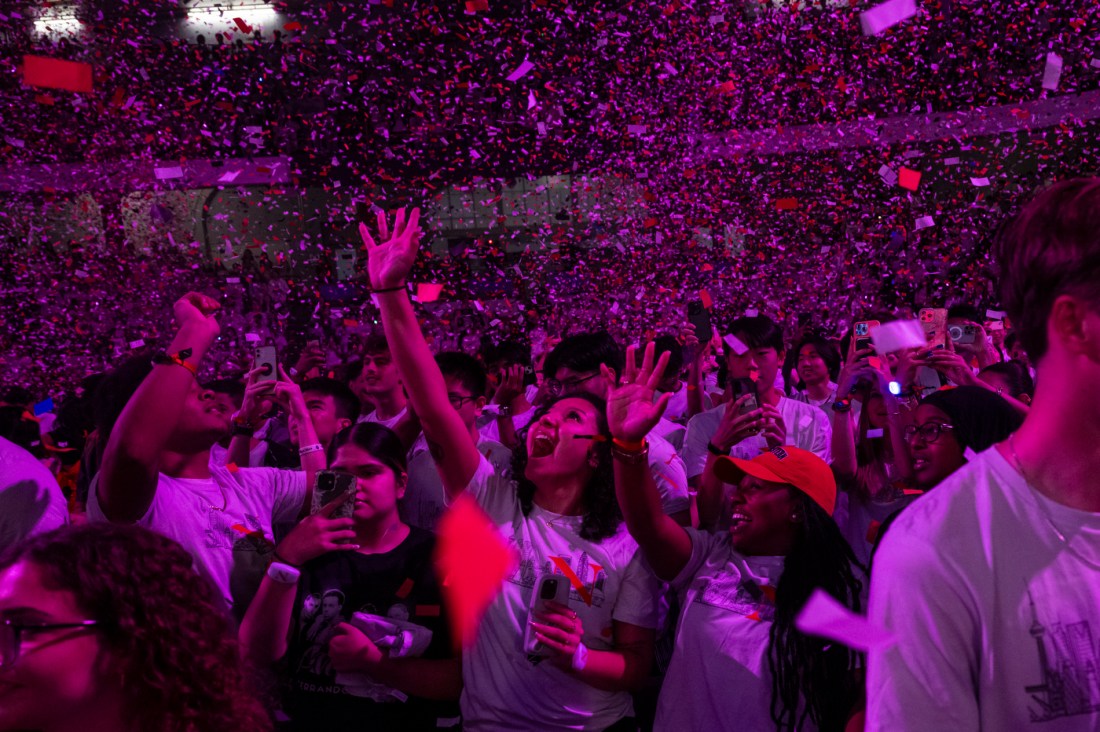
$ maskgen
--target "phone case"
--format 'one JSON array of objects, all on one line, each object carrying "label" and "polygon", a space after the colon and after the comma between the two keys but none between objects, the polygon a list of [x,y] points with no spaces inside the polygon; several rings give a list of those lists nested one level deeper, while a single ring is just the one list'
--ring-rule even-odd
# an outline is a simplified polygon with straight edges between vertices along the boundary
[{"label": "phone case", "polygon": [[926,308],[919,311],[918,318],[929,340],[929,347],[946,347],[947,341],[947,310],[940,308]]},{"label": "phone case", "polygon": [[[568,606],[570,582],[564,575],[556,574],[546,574],[539,579],[531,598],[529,613],[529,618],[533,619],[535,612],[545,612],[547,601],[553,601]],[[524,651],[529,654],[544,656],[551,652],[536,638],[534,629],[529,622],[526,627],[524,639]],[[552,581],[556,583],[553,589],[553,597],[543,599],[544,586]]]},{"label": "phone case", "polygon": [[262,373],[257,376],[257,381],[261,382],[266,381],[276,381],[278,376],[276,348],[269,346],[262,346],[255,349],[255,365],[257,368],[263,365],[270,365],[270,369],[268,373]]},{"label": "phone case", "polygon": [[354,496],[357,486],[355,477],[348,474],[322,471],[317,474],[311,505],[311,515],[316,515],[326,505],[341,495],[351,494],[350,498],[340,505],[332,514],[332,518],[350,518],[354,510]]}]

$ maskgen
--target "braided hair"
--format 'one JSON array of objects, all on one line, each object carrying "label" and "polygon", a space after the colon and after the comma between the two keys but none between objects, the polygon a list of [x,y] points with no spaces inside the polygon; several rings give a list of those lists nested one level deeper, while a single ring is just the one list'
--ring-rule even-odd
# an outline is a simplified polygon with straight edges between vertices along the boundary
[{"label": "braided hair", "polygon": [[844,646],[816,637],[808,636],[795,629],[794,620],[814,589],[819,587],[853,611],[859,612],[862,583],[855,574],[854,568],[864,571],[831,516],[805,493],[791,487],[792,496],[803,519],[791,550],[785,559],[783,572],[776,590],[776,613],[770,632],[769,665],[772,676],[771,717],[780,731],[799,729],[807,717],[823,732],[842,731],[859,692],[859,685],[853,674],[857,654]]}]

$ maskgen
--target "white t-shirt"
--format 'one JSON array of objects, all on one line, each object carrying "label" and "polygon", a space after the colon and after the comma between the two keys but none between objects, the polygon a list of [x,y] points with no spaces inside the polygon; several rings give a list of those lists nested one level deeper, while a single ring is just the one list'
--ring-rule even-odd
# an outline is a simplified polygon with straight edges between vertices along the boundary
[{"label": "white t-shirt", "polygon": [[0,549],[11,546],[27,538],[69,524],[69,519],[66,501],[63,493],[52,473],[30,453],[0,436]]},{"label": "white t-shirt", "polygon": [[465,730],[602,730],[634,712],[630,693],[601,691],[546,662],[533,665],[522,648],[531,596],[540,576],[545,573],[571,574],[584,590],[571,589],[569,604],[583,622],[585,645],[594,650],[612,650],[612,620],[655,629],[658,582],[643,562],[637,546],[623,523],[615,535],[596,544],[579,536],[583,516],[560,516],[535,507],[524,517],[513,482],[495,473],[489,461],[484,458],[467,489],[518,553],[520,562],[484,615],[475,644],[463,653],[464,688],[460,702]]},{"label": "white t-shirt", "polygon": [[867,731],[942,730],[1053,730],[1071,732],[1100,729],[1100,534],[1100,513],[1085,513],[1053,502],[1035,492],[994,447],[985,451],[906,509],[887,532],[874,563],[869,607],[871,620],[896,633],[897,646],[869,654]]},{"label": "white t-shirt", "polygon": [[371,422],[376,423],[391,429],[407,414],[407,406],[402,408],[399,412],[392,417],[384,420],[377,417],[377,413],[373,410],[367,414],[362,415],[358,418],[357,423]]},{"label": "white t-shirt", "polygon": [[837,400],[837,394],[838,384],[830,381],[828,385],[829,393],[825,399],[821,400],[815,400],[809,396],[808,392],[804,391],[797,391],[792,398],[797,401],[817,407],[824,410],[828,416],[832,414],[832,406]]},{"label": "white t-shirt", "polygon": [[[812,451],[827,462],[831,462],[831,427],[828,418],[822,410],[785,397],[780,397],[778,409],[786,425],[786,444]],[[701,475],[707,462],[707,445],[718,429],[728,403],[723,403],[713,409],[698,414],[689,421],[684,443],[683,456],[689,479]],[[754,435],[733,446],[729,454],[734,457],[749,460],[769,449],[764,435]]]},{"label": "white t-shirt", "polygon": [[[268,419],[260,429],[255,432],[254,437],[259,443],[255,446],[250,448],[249,455],[249,466],[262,466],[268,447],[266,438],[271,428],[272,420]],[[229,449],[216,444],[211,447],[210,454],[210,460],[212,465],[226,466],[228,462]]]},{"label": "white t-shirt", "polygon": [[[678,382],[676,391],[672,393],[664,414],[664,418],[670,421],[683,423],[687,412],[688,404],[687,397],[688,391],[684,382]],[[660,398],[661,394],[655,394],[655,401]]]},{"label": "white t-shirt", "polygon": [[[689,730],[775,730],[771,717],[772,679],[768,661],[770,633],[775,613],[774,597],[784,566],[785,557],[744,557],[732,548],[728,531],[715,534],[686,528],[693,544],[691,559],[671,585],[684,597],[672,659],[659,698],[654,730],[673,732]],[[798,728],[802,731],[815,729],[808,723]]]},{"label": "white t-shirt", "polygon": [[878,535],[878,527],[892,514],[901,510],[911,503],[914,497],[902,495],[888,500],[865,500],[845,491],[838,491],[835,509],[833,517],[842,534],[851,547],[856,557],[864,567],[868,566],[873,548]]},{"label": "white t-shirt", "polygon": [[[490,414],[483,417],[478,424],[479,430],[484,438],[498,442],[500,442],[499,428],[495,414]],[[517,433],[529,424],[537,410],[533,405],[530,409],[518,414],[512,415],[512,420],[513,428]]]},{"label": "white t-shirt", "polygon": [[[135,523],[177,541],[193,555],[196,568],[213,582],[225,604],[238,619],[242,618],[262,579],[274,550],[272,523],[294,522],[302,509],[306,493],[305,472],[265,468],[239,468],[234,473],[223,467],[210,465],[210,479],[182,479],[160,474],[154,498],[146,514]],[[87,507],[88,520],[107,521],[98,503],[98,474],[91,485]]]},{"label": "white t-shirt", "polygon": [[[422,434],[410,452],[407,468],[408,479],[405,494],[398,506],[401,518],[407,524],[434,532],[443,513],[448,505],[442,479],[428,447],[426,440]],[[508,475],[513,452],[498,442],[481,437],[477,444],[478,450],[490,463],[497,474]]]}]

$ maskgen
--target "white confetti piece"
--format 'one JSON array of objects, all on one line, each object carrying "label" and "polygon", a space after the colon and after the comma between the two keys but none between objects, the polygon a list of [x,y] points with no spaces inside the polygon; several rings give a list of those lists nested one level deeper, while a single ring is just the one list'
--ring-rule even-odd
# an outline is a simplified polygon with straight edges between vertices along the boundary
[{"label": "white confetti piece", "polygon": [[1063,63],[1062,58],[1057,54],[1052,52],[1047,54],[1042,83],[1042,88],[1050,90],[1057,90],[1059,85],[1062,72],[1062,67]]},{"label": "white confetti piece", "polygon": [[174,166],[172,167],[155,168],[154,171],[156,179],[161,180],[177,179],[183,177],[183,172],[181,166]]},{"label": "white confetti piece", "polygon": [[857,650],[867,651],[886,648],[896,643],[896,637],[888,630],[872,623],[864,617],[854,613],[822,590],[817,588],[803,607],[795,621],[795,625],[801,632],[828,638]]},{"label": "white confetti piece", "polygon": [[506,80],[510,82],[516,82],[528,73],[534,68],[534,64],[527,60],[524,60],[513,72],[506,77]]},{"label": "white confetti piece", "polygon": [[914,16],[917,12],[915,0],[890,0],[860,14],[860,19],[864,35],[869,36],[874,36]]},{"label": "white confetti piece", "polygon": [[915,320],[897,320],[883,324],[871,330],[870,334],[874,347],[879,354],[887,354],[908,348],[921,347],[927,345],[927,337],[919,321]]},{"label": "white confetti piece", "polygon": [[989,179],[985,177],[971,177],[970,180],[973,185],[977,187],[986,187],[990,185]]},{"label": "white confetti piece", "polygon": [[915,225],[915,230],[920,230],[932,227],[936,224],[932,216],[922,216],[916,220]]},{"label": "white confetti piece", "polygon": [[749,347],[732,334],[724,336],[723,340],[726,345],[734,354],[740,356],[749,351]]}]

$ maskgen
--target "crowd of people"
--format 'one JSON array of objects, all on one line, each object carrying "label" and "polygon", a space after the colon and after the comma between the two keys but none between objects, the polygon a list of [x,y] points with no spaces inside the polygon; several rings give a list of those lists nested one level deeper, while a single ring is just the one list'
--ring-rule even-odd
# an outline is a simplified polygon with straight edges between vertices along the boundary
[{"label": "crowd of people", "polygon": [[[1064,180],[1037,194],[996,240],[1000,308],[979,309],[977,302],[913,302],[919,311],[853,312],[843,334],[805,317],[783,320],[718,299],[681,313],[658,313],[631,334],[551,323],[551,311],[525,313],[511,333],[471,324],[473,339],[432,337],[410,289],[423,248],[419,209],[360,225],[376,328],[338,350],[311,313],[287,316],[279,333],[250,321],[249,358],[226,346],[226,300],[193,290],[171,304],[171,323],[49,410],[27,388],[6,387],[0,401],[0,730],[352,730],[369,723],[382,729],[845,730],[1015,729],[1043,720],[1065,730],[1095,729],[1100,720],[1095,639],[1100,503],[1094,487],[1100,438],[1100,178]],[[473,500],[515,558],[470,638],[457,638],[437,554],[439,527],[460,500]],[[867,652],[800,630],[799,615],[817,589],[892,636]]]}]

